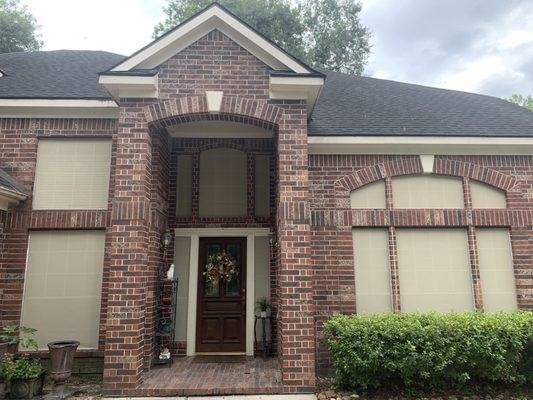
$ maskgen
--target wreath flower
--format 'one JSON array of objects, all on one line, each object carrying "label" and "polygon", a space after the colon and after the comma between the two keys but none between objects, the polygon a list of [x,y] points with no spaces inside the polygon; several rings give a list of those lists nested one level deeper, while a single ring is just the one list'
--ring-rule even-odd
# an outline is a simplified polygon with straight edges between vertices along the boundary
[{"label": "wreath flower", "polygon": [[216,284],[220,280],[226,283],[230,282],[236,277],[238,273],[238,269],[236,268],[235,263],[231,256],[223,250],[223,251],[209,256],[207,262],[205,266],[205,270],[203,274],[206,278],[211,284]]}]

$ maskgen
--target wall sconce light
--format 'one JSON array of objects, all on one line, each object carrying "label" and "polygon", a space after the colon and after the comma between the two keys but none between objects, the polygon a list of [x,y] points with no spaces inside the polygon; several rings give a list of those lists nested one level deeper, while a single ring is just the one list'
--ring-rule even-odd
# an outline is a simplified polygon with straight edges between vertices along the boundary
[{"label": "wall sconce light", "polygon": [[172,240],[172,235],[169,229],[167,227],[167,229],[163,235],[162,234],[161,241],[162,247],[165,249],[171,244]]},{"label": "wall sconce light", "polygon": [[272,232],[269,235],[269,243],[272,249],[275,250],[278,248],[278,244],[276,234]]}]

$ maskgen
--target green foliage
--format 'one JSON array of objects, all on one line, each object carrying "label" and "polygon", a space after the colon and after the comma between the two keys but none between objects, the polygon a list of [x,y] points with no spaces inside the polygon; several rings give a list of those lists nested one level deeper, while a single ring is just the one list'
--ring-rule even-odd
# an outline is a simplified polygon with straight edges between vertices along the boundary
[{"label": "green foliage", "polygon": [[36,331],[35,329],[22,326],[12,325],[5,325],[0,333],[0,342],[8,343],[14,345],[20,345],[24,348],[32,350],[37,350],[38,346],[36,341],[33,337]]},{"label": "green foliage", "polygon": [[26,354],[24,354],[18,358],[12,355],[5,355],[1,361],[0,370],[1,375],[5,380],[20,379],[33,379],[38,377],[44,373],[44,369],[38,359],[32,359]]},{"label": "green foliage", "polygon": [[529,109],[533,111],[533,97],[532,95],[524,96],[520,94],[514,94],[510,97],[511,98],[505,99],[510,102]]},{"label": "green foliage", "polygon": [[493,314],[479,313],[437,314],[381,314],[370,316],[336,316],[325,324],[326,342],[335,366],[337,383],[341,386],[350,389],[376,388],[394,382],[410,388],[421,388],[460,387],[469,381],[503,383],[533,383],[533,313],[518,312]]},{"label": "green foliage", "polygon": [[272,307],[270,300],[265,297],[260,297],[256,302],[256,308],[260,310],[261,311],[267,311],[271,309]]},{"label": "green foliage", "polygon": [[[362,7],[357,0],[301,0],[297,2],[288,0],[220,0],[219,3],[226,7],[250,25],[294,56],[314,66],[345,72],[360,74],[366,64],[370,50],[370,31],[361,25],[358,17]],[[154,38],[172,28],[211,4],[213,0],[169,0],[165,10],[166,20],[156,26],[154,32]]]},{"label": "green foliage", "polygon": [[347,72],[360,75],[367,63],[371,48],[369,41],[371,34],[370,30],[361,24],[358,16],[361,10],[361,5],[358,1],[350,0],[307,0],[302,3],[302,12],[304,24],[307,29],[305,42],[306,56],[308,63],[336,71]]},{"label": "green foliage", "polygon": [[19,0],[0,0],[0,53],[28,51],[33,51],[38,50],[42,47],[42,43],[39,39],[37,34],[38,26],[35,19],[26,6],[21,6]]}]

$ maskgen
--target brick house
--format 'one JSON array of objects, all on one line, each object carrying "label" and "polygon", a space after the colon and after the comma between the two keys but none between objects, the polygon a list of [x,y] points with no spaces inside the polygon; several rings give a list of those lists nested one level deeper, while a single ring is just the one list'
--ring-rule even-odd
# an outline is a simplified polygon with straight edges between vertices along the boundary
[{"label": "brick house", "polygon": [[[533,309],[533,113],[496,98],[313,69],[290,55],[220,6],[214,4],[129,57],[97,51],[61,51],[0,54],[0,324],[19,323],[37,328],[42,350],[49,341],[68,338],[80,340],[79,359],[103,359],[104,388],[109,395],[148,395],[218,393],[304,393],[313,391],[316,374],[327,368],[328,357],[321,342],[321,324],[333,314],[352,313]],[[237,354],[253,356],[258,348],[254,331],[255,301],[266,296],[273,303],[271,337],[277,358],[268,362],[277,384],[256,376],[259,364],[229,388],[216,381],[195,389],[173,379],[172,370],[151,369],[157,325],[156,303],[158,278],[172,263],[178,282],[174,352],[182,366],[196,368],[191,360],[196,354]],[[209,255],[228,252],[240,271],[230,283],[208,281],[203,274]]]}]

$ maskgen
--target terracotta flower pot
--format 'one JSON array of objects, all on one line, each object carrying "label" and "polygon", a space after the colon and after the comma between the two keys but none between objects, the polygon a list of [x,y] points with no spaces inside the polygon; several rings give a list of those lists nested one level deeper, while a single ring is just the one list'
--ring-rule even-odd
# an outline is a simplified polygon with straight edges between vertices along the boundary
[{"label": "terracotta flower pot", "polygon": [[47,343],[50,353],[50,364],[49,375],[52,380],[57,383],[61,383],[68,379],[71,376],[75,352],[80,343],[77,341],[60,341],[56,342]]},{"label": "terracotta flower pot", "polygon": [[43,385],[44,381],[44,374],[36,378],[30,379],[13,379],[9,381],[9,397],[16,399],[31,399],[42,394]]}]

